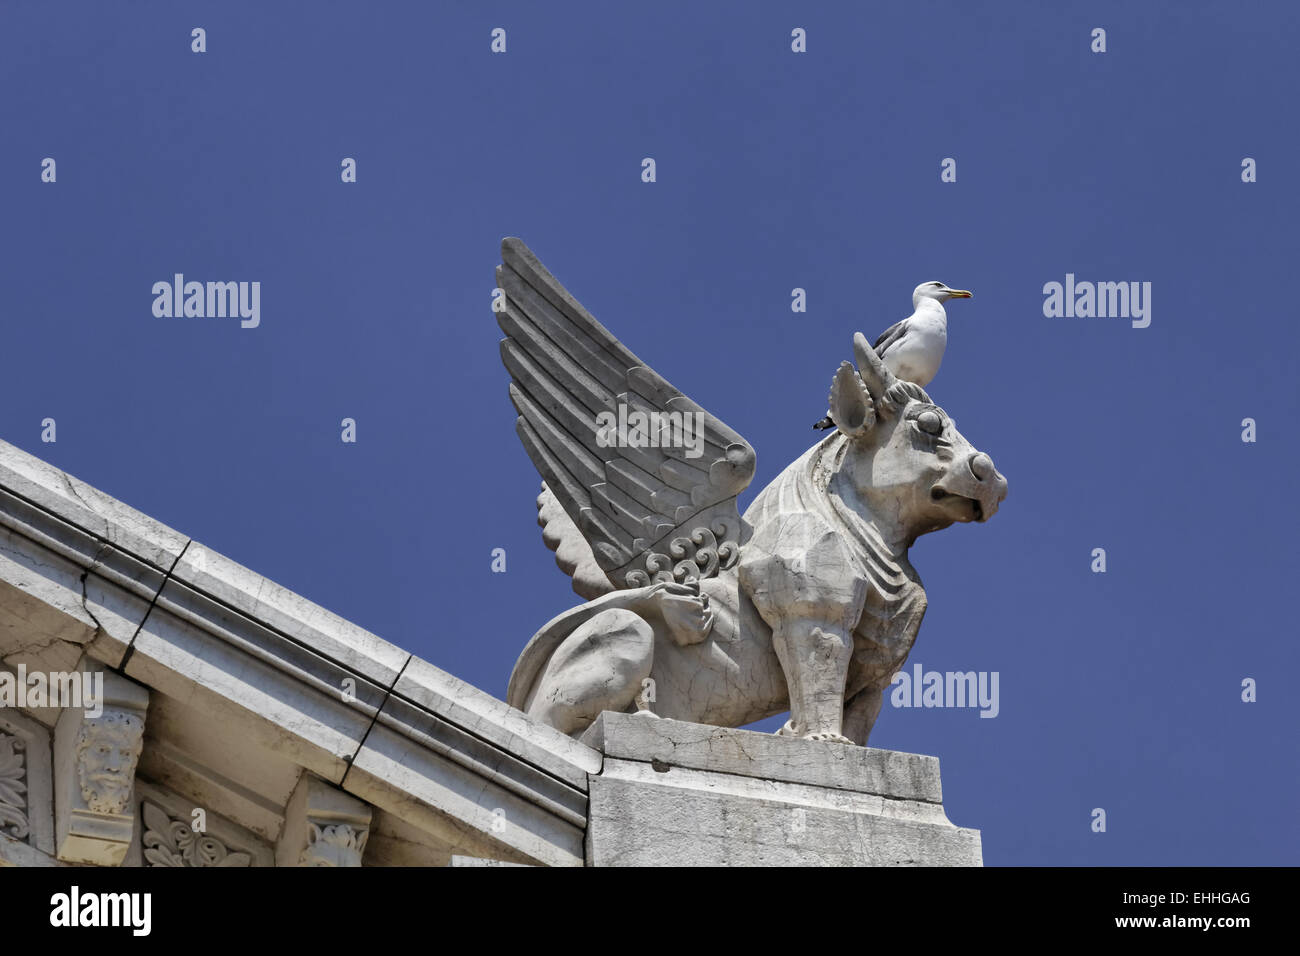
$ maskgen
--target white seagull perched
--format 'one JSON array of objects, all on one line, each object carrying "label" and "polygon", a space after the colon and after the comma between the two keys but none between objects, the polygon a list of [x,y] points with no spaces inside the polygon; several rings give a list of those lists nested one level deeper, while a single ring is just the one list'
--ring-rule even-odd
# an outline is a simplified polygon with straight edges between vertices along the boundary
[{"label": "white seagull perched", "polygon": [[[947,341],[947,315],[942,303],[950,299],[973,297],[970,291],[953,289],[938,280],[918,284],[913,293],[914,313],[890,327],[876,340],[873,347],[885,366],[898,378],[924,387],[934,378],[941,364]],[[815,425],[814,429],[829,429],[835,425],[829,414]]]}]

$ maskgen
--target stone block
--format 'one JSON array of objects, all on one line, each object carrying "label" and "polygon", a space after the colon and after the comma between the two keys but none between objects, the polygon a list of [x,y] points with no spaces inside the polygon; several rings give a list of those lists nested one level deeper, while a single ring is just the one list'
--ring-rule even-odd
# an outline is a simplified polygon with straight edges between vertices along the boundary
[{"label": "stone block", "polygon": [[591,776],[586,860],[594,866],[982,866],[980,831],[953,826],[942,807],[937,758],[607,712],[586,734],[583,741],[605,753],[602,771]]}]

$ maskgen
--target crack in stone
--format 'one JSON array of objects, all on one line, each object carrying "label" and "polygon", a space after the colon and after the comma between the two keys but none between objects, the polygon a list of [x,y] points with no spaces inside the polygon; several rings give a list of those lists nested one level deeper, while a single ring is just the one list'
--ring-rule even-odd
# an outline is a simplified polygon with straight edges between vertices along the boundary
[{"label": "crack in stone", "polygon": [[95,508],[79,494],[66,472],[59,470],[58,474],[72,496],[89,510],[93,513],[97,514]]},{"label": "crack in stone", "polygon": [[80,578],[81,590],[81,605],[84,612],[95,624],[95,633],[91,641],[103,634],[107,637],[108,633],[99,620],[89,608],[87,598],[87,581],[89,576],[95,568],[99,566],[101,557],[111,546],[107,544],[103,544],[96,553],[90,566],[83,573]]}]

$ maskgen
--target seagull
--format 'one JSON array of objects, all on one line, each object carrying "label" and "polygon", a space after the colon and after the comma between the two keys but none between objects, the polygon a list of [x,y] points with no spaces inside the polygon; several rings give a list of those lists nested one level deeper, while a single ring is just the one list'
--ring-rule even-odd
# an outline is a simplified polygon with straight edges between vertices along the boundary
[{"label": "seagull", "polygon": [[[953,289],[938,280],[918,284],[913,293],[914,314],[890,327],[876,340],[873,347],[885,366],[898,378],[924,387],[934,378],[942,361],[947,339],[947,316],[942,303],[950,299],[973,297],[970,291]],[[829,414],[815,425],[814,429],[825,430],[836,426]]]}]

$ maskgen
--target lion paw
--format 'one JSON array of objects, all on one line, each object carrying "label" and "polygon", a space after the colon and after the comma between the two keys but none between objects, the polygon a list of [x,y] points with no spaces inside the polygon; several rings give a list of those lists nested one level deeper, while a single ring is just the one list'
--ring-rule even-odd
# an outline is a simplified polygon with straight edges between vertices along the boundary
[{"label": "lion paw", "polygon": [[812,733],[801,733],[794,728],[792,721],[787,721],[782,727],[774,731],[774,735],[807,740],[812,740],[846,744],[856,747],[856,742],[842,735],[824,732]]},{"label": "lion paw", "polygon": [[823,741],[851,745],[855,745],[855,742],[850,739],[839,734],[827,733],[812,733],[804,735],[802,739],[809,740]]}]

